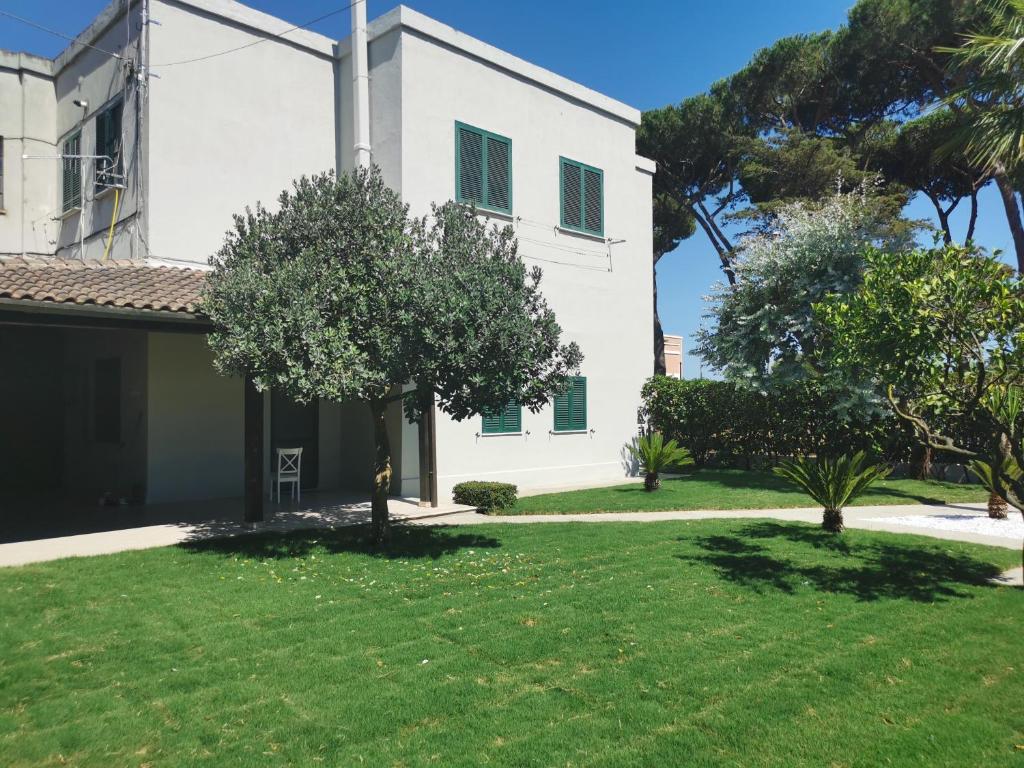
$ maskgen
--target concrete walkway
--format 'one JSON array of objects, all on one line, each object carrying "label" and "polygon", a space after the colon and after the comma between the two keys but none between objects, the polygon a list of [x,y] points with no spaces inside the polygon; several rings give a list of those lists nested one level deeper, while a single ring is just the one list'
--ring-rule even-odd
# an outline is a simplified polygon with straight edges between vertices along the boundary
[{"label": "concrete walkway", "polygon": [[[607,522],[655,522],[671,520],[734,519],[767,518],[788,521],[820,523],[822,515],[820,507],[810,508],[759,509],[751,510],[707,510],[660,512],[624,512],[556,515],[524,515],[504,516],[462,512],[424,521],[413,521],[414,524],[445,525],[464,525],[494,523],[522,524],[572,522],[588,523]],[[848,507],[843,511],[846,527],[902,533],[912,533],[935,538],[970,542],[1016,549],[1021,549],[1021,540],[969,532],[890,523],[880,518],[908,518],[941,515],[986,515],[986,506],[983,502],[945,505],[884,505]]]},{"label": "concrete walkway", "polygon": [[[123,551],[168,546],[190,541],[259,532],[325,528],[368,523],[370,516],[369,501],[323,504],[276,512],[272,520],[255,528],[234,521],[212,520],[207,522],[158,525],[48,539],[0,544],[0,567],[20,565],[69,557],[108,554]],[[630,522],[643,523],[675,520],[686,521],[712,519],[771,519],[812,523],[821,523],[821,508],[758,509],[754,510],[701,510],[695,511],[502,516],[481,515],[467,507],[453,504],[435,508],[419,508],[413,500],[391,499],[389,508],[394,521],[412,525],[450,525]],[[907,518],[943,515],[985,515],[985,504],[958,504],[954,505],[897,505],[850,507],[843,511],[846,525],[851,528],[916,534],[942,539],[971,542],[1020,550],[1021,540],[969,532],[893,523],[882,518]]]},{"label": "concrete walkway", "polygon": [[[331,498],[315,498],[311,503],[275,509],[275,505],[267,504],[268,522],[254,525],[238,522],[238,517],[233,515],[203,521],[153,525],[51,538],[0,544],[0,567],[14,566],[78,556],[89,556],[175,545],[181,543],[262,532],[283,532],[305,529],[325,529],[369,523],[370,519],[370,502]],[[388,501],[392,520],[399,523],[426,520],[442,515],[475,513],[471,507],[455,504],[443,505],[437,508],[419,507],[415,500],[393,498]]]}]

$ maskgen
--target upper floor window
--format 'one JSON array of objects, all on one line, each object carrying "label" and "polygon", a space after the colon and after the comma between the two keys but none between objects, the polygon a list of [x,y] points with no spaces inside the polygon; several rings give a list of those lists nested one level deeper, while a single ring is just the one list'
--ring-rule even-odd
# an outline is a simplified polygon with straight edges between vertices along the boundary
[{"label": "upper floor window", "polygon": [[518,433],[522,432],[521,405],[514,401],[510,401],[504,408],[494,412],[484,413],[482,417],[482,434]]},{"label": "upper floor window", "polygon": [[604,230],[603,201],[603,171],[576,161],[560,157],[560,189],[561,207],[560,222],[562,227],[591,234],[603,236]]},{"label": "upper floor window", "polygon": [[587,427],[587,386],[586,377],[571,377],[569,387],[566,392],[555,397],[554,406],[554,432],[586,431]]},{"label": "upper floor window", "polygon": [[121,153],[122,127],[122,103],[118,101],[96,115],[96,155],[100,156],[96,161],[96,187],[101,188],[123,185],[123,165]]},{"label": "upper floor window", "polygon": [[64,140],[62,148],[63,159],[61,167],[62,175],[61,185],[62,193],[62,211],[66,213],[73,209],[81,207],[81,174],[82,162],[80,157],[81,151],[81,132],[75,132]]},{"label": "upper floor window", "polygon": [[479,207],[511,214],[512,204],[511,141],[507,138],[460,123],[456,123],[456,201],[464,203],[472,203]]}]

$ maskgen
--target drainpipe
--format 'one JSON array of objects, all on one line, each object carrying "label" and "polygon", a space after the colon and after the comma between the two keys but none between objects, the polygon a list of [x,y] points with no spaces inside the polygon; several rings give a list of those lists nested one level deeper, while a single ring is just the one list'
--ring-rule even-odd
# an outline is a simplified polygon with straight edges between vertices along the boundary
[{"label": "drainpipe", "polygon": [[352,39],[353,103],[354,164],[356,168],[369,168],[371,158],[369,108],[368,50],[366,23],[366,0],[356,0],[351,7]]}]

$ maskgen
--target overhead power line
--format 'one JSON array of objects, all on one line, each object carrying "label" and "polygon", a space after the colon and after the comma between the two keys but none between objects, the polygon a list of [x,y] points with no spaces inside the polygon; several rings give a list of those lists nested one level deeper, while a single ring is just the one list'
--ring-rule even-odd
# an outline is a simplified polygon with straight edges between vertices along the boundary
[{"label": "overhead power line", "polygon": [[270,40],[281,39],[286,35],[298,30],[305,29],[319,22],[348,10],[358,3],[367,0],[356,0],[345,6],[324,14],[303,24],[297,25],[279,33],[232,48],[203,56],[177,61],[151,64],[150,67],[167,67],[199,62],[225,55],[261,44]]},{"label": "overhead power line", "polygon": [[84,47],[92,49],[117,59],[123,58],[120,54],[106,50],[90,44],[79,41],[77,38],[47,27],[31,20],[14,14],[8,11],[0,9],[0,15],[7,17],[42,31],[75,43]]}]

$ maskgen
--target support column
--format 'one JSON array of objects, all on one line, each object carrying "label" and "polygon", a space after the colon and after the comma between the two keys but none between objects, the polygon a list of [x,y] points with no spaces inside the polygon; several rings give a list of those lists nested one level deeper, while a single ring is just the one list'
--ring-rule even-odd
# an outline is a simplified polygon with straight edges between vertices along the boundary
[{"label": "support column", "polygon": [[420,491],[420,497],[419,506],[424,507],[429,506],[434,508],[438,506],[436,459],[435,409],[432,404],[421,416],[418,426],[418,432]]},{"label": "support column", "polygon": [[264,518],[264,459],[263,440],[264,400],[263,393],[259,392],[251,380],[246,379],[244,394],[244,462],[245,500],[244,521],[249,522],[262,522]]}]

